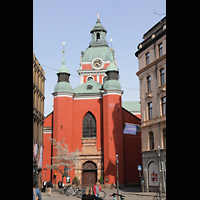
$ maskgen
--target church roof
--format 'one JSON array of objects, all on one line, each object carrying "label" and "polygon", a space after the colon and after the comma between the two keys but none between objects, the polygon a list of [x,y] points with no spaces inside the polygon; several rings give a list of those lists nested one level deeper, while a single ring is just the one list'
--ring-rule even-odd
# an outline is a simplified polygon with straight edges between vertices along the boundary
[{"label": "church roof", "polygon": [[140,109],[140,105],[139,101],[123,101],[122,103],[122,107],[129,111],[130,112],[140,112],[141,110]]},{"label": "church roof", "polygon": [[93,33],[95,31],[103,31],[107,33],[106,29],[102,26],[104,25],[101,25],[101,21],[98,19],[97,18],[96,24],[90,32],[91,33]]},{"label": "church roof", "polygon": [[79,95],[92,94],[90,95],[95,94],[100,94],[100,90],[102,86],[103,85],[93,80],[90,80],[86,82],[75,88],[73,91],[75,95]]},{"label": "church roof", "polygon": [[61,82],[57,82],[54,88],[54,92],[72,92],[72,87],[69,82],[63,81]]},{"label": "church roof", "polygon": [[97,47],[91,47],[87,48],[85,52],[83,53],[82,62],[92,62],[94,58],[100,58],[105,61],[111,61],[115,60],[113,58],[113,53],[110,48],[111,47],[105,46],[99,46]]}]

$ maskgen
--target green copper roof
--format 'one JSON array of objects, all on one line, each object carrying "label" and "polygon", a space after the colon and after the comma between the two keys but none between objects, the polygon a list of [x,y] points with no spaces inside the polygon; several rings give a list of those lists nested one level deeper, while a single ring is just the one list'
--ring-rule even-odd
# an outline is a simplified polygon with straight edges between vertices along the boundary
[{"label": "green copper roof", "polygon": [[107,70],[108,71],[118,71],[118,69],[116,65],[112,62],[108,65]]},{"label": "green copper roof", "polygon": [[100,94],[100,90],[102,86],[103,85],[93,80],[90,80],[86,82],[75,88],[73,91],[75,94],[75,95],[77,94],[81,95],[82,93],[82,95],[87,94]]},{"label": "green copper roof", "polygon": [[105,46],[101,46],[97,47],[90,47],[86,49],[86,50],[83,54],[82,58],[82,62],[92,62],[94,58],[100,58],[104,60],[105,61],[111,61],[115,60],[113,58],[113,53],[109,47]]},{"label": "green copper roof", "polygon": [[65,65],[65,61],[64,54],[63,52],[62,66],[59,68],[58,73],[69,73],[69,71],[67,67]]},{"label": "green copper roof", "polygon": [[57,83],[54,88],[54,92],[73,92],[72,88],[69,82],[61,81],[63,82],[57,82]]},{"label": "green copper roof", "polygon": [[104,25],[101,25],[101,21],[99,19],[98,21],[97,19],[96,24],[90,32],[91,33],[93,33],[95,31],[103,31],[107,33],[106,29],[102,26]]},{"label": "green copper roof", "polygon": [[107,80],[104,84],[103,89],[108,90],[121,90],[121,86],[119,81],[117,80]]},{"label": "green copper roof", "polygon": [[122,102],[122,107],[129,111],[130,112],[140,112],[140,105],[139,101],[126,101]]}]

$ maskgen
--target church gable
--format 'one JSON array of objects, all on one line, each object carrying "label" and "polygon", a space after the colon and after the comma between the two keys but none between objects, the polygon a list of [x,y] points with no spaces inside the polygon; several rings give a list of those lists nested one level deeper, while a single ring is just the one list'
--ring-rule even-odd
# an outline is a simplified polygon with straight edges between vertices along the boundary
[{"label": "church gable", "polygon": [[73,91],[75,95],[79,95],[83,94],[81,95],[90,94],[100,94],[100,90],[102,86],[103,85],[99,83],[91,79],[91,80],[88,81],[75,88]]}]

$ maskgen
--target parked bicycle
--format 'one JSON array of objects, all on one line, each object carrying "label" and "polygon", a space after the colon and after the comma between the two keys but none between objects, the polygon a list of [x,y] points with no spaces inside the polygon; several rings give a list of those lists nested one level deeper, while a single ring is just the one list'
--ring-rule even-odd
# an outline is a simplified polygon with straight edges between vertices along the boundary
[{"label": "parked bicycle", "polygon": [[115,193],[112,194],[108,196],[113,196],[113,199],[116,200],[117,200],[117,196],[121,197],[118,199],[120,200],[124,200],[125,198],[125,196],[121,194]]},{"label": "parked bicycle", "polygon": [[99,197],[103,199],[105,198],[106,194],[106,192],[102,190],[99,192]]},{"label": "parked bicycle", "polygon": [[158,192],[157,195],[156,194],[153,198],[153,200],[166,200],[166,197],[164,193],[161,193],[160,196]]}]

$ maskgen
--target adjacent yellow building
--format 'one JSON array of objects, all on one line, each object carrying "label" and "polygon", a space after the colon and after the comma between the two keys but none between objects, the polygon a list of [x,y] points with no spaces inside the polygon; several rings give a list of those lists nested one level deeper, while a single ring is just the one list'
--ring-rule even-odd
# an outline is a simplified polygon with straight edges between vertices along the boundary
[{"label": "adjacent yellow building", "polygon": [[35,154],[33,157],[33,180],[38,182],[37,183],[39,187],[40,185],[40,188],[42,178],[41,175],[43,173],[40,173],[41,168],[41,164],[38,163],[40,158],[40,151],[42,154],[43,142],[43,133],[44,113],[44,101],[45,97],[44,97],[45,77],[45,73],[36,57],[33,52],[33,149]]}]

